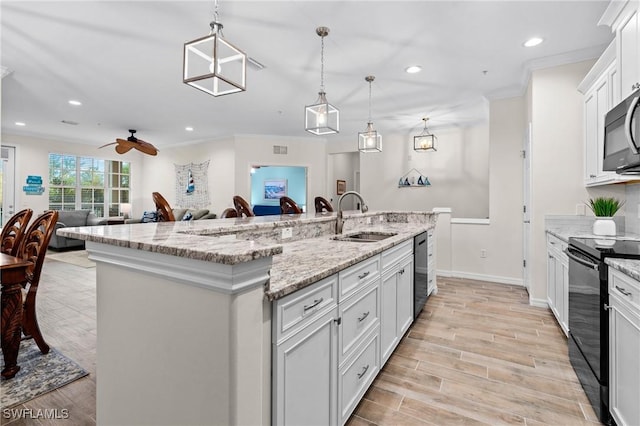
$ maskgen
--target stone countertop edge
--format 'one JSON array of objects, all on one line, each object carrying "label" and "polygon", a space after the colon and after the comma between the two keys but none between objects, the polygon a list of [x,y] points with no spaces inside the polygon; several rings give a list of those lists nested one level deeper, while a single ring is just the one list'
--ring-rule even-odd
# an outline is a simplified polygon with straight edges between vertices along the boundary
[{"label": "stone countertop edge", "polygon": [[600,236],[596,235],[591,232],[570,230],[566,231],[561,231],[553,229],[546,229],[545,231],[550,234],[555,236],[563,241],[567,244],[570,237],[583,238],[610,239],[621,239],[640,240],[640,235],[635,234],[631,233],[622,233],[615,236]]},{"label": "stone countertop edge", "polygon": [[611,267],[620,271],[631,277],[636,280],[640,281],[640,260],[632,259],[610,258],[605,258],[605,263]]}]

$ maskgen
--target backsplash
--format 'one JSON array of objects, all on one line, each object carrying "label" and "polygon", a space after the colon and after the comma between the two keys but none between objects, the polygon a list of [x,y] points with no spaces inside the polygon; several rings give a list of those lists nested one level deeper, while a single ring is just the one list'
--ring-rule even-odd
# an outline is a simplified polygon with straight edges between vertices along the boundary
[{"label": "backsplash", "polygon": [[636,183],[634,184],[626,184],[625,220],[626,230],[628,233],[640,234],[640,220],[639,216],[640,204],[640,183]]}]

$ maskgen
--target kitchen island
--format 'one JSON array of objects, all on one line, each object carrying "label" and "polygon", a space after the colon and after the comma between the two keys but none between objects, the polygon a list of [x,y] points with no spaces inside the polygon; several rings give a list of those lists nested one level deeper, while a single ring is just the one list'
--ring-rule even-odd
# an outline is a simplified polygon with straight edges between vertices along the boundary
[{"label": "kitchen island", "polygon": [[396,234],[381,241],[364,243],[335,240],[336,215],[293,215],[186,222],[174,222],[63,229],[61,235],[85,240],[91,258],[96,262],[98,343],[97,348],[97,422],[101,424],[265,424],[271,423],[272,303],[409,240],[435,226],[436,214],[404,212],[345,213],[344,235],[359,230]]}]

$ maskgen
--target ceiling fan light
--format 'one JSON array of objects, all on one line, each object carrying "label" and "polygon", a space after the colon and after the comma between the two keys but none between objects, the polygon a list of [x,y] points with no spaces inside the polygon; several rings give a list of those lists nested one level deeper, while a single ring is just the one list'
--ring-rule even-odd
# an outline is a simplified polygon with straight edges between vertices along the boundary
[{"label": "ceiling fan light", "polygon": [[339,132],[339,110],[327,101],[325,93],[321,91],[315,104],[306,106],[305,109],[305,130],[313,134],[318,135],[334,134]]},{"label": "ceiling fan light", "polygon": [[246,73],[247,57],[245,53],[224,39],[220,32],[222,25],[216,22],[211,22],[212,34],[191,41],[184,44],[183,68],[183,82],[207,93],[214,96],[226,95],[246,90]]}]

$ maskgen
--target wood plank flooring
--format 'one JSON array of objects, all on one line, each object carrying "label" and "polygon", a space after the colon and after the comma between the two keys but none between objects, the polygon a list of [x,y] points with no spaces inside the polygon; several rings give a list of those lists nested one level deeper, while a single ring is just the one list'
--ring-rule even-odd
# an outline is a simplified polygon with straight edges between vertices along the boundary
[{"label": "wood plank flooring", "polygon": [[[348,425],[447,425],[452,424],[593,425],[598,423],[568,360],[566,340],[549,310],[528,306],[526,291],[520,287],[459,279],[439,278],[439,294],[429,298],[424,311],[413,325],[375,381],[349,421]],[[48,259],[44,265],[38,299],[38,309],[41,328],[47,342],[91,372],[89,376],[14,408],[69,410],[69,419],[54,420],[0,417],[0,424],[21,425],[60,424],[65,425],[95,425],[96,333],[95,268],[84,268]]]},{"label": "wood plank flooring", "polygon": [[477,425],[515,424],[526,425],[600,425],[569,362],[566,339],[549,310],[529,306],[527,292],[521,287],[460,279],[438,277],[439,293],[429,298],[424,310],[405,336],[349,420],[349,426],[372,425],[445,425],[454,424]]}]

